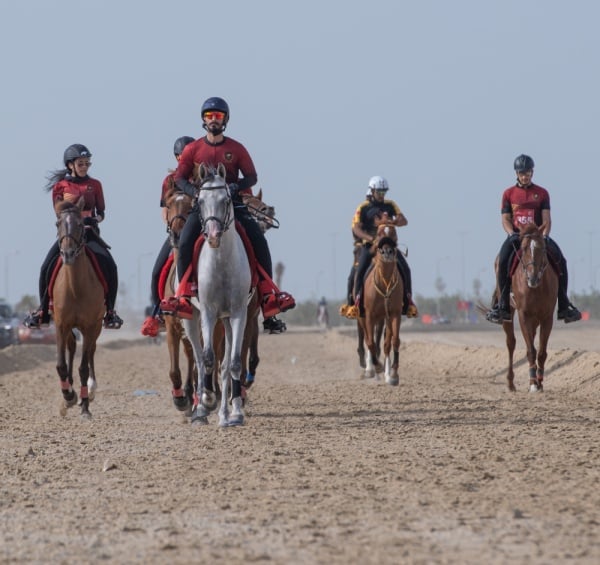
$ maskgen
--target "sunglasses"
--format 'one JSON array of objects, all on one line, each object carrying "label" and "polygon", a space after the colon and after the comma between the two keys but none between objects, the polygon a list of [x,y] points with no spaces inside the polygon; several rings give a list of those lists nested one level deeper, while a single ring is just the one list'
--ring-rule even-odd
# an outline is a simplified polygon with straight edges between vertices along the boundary
[{"label": "sunglasses", "polygon": [[224,120],[226,115],[224,112],[218,111],[208,111],[203,114],[203,119],[209,120]]},{"label": "sunglasses", "polygon": [[90,165],[93,164],[89,161],[83,161],[77,162],[77,161],[73,163],[77,166],[86,167],[92,166]]}]

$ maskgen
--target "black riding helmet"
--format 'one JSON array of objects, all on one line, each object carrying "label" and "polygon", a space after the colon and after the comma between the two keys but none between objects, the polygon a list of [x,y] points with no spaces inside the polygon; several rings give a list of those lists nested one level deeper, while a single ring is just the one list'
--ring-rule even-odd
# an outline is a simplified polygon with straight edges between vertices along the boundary
[{"label": "black riding helmet", "polygon": [[203,104],[201,110],[201,115],[204,116],[204,113],[210,111],[220,111],[226,114],[223,124],[225,125],[228,123],[230,115],[228,103],[223,99],[219,97],[211,97],[206,100]]},{"label": "black riding helmet", "polygon": [[184,148],[190,143],[194,141],[194,138],[193,138],[189,136],[182,136],[177,139],[174,144],[174,155],[177,156],[182,154]]},{"label": "black riding helmet", "polygon": [[65,167],[68,167],[68,163],[82,157],[86,157],[90,158],[92,156],[91,152],[87,148],[87,147],[81,144],[71,144],[64,152],[63,160]]},{"label": "black riding helmet", "polygon": [[534,168],[534,163],[533,159],[529,156],[524,154],[520,154],[522,155],[517,156],[514,162],[514,168],[517,173],[521,173],[535,169]]}]

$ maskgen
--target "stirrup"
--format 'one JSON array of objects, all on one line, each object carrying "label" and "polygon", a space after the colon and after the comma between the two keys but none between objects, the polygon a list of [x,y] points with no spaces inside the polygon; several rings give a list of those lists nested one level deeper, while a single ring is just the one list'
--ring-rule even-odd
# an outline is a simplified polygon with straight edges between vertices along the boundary
[{"label": "stirrup", "polygon": [[413,303],[409,304],[406,314],[407,318],[415,318],[419,316],[418,310],[415,304]]},{"label": "stirrup", "polygon": [[160,323],[157,317],[150,316],[145,319],[142,325],[141,331],[142,335],[144,335],[152,338],[157,336],[159,332],[160,328]]},{"label": "stirrup", "polygon": [[281,310],[277,296],[274,294],[266,294],[261,305],[263,316],[265,320],[273,318],[282,311]]},{"label": "stirrup", "polygon": [[295,308],[296,304],[295,300],[289,293],[285,292],[280,292],[277,296],[278,301],[280,310],[282,312]]},{"label": "stirrup", "polygon": [[510,312],[508,312],[499,308],[493,308],[486,313],[486,320],[496,324],[501,324],[506,321],[511,321],[512,319]]},{"label": "stirrup", "polygon": [[342,305],[339,312],[341,316],[345,317],[348,319],[357,319],[358,317],[358,310],[356,306],[354,305]]},{"label": "stirrup", "polygon": [[120,329],[124,322],[116,313],[114,310],[109,310],[106,314],[104,318],[104,328],[109,329]]},{"label": "stirrup", "polygon": [[23,321],[23,325],[31,329],[41,329],[42,326],[47,327],[50,321],[50,317],[49,313],[45,313],[42,309],[34,312],[30,312]]},{"label": "stirrup", "polygon": [[287,327],[284,321],[278,319],[274,316],[264,319],[263,323],[263,327],[265,331],[269,331],[271,333],[280,333],[286,331]]},{"label": "stirrup", "polygon": [[161,301],[160,306],[160,310],[166,315],[173,315],[183,319],[193,319],[193,308],[188,299],[184,297],[178,297],[172,296]]},{"label": "stirrup", "polygon": [[566,308],[558,312],[558,320],[564,320],[565,323],[569,323],[581,320],[582,316],[580,312],[576,307],[570,304]]}]

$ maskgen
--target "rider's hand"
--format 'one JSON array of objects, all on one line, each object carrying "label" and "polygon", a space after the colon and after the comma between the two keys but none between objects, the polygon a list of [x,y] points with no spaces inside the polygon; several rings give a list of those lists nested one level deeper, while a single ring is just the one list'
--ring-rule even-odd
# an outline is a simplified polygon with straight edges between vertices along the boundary
[{"label": "rider's hand", "polygon": [[239,191],[239,185],[236,183],[229,183],[228,186],[230,193],[233,196],[237,195]]}]

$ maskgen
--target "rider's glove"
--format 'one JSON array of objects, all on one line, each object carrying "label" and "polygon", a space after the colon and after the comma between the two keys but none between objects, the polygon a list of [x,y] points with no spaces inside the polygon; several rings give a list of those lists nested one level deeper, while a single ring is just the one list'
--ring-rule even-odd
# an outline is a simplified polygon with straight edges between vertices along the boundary
[{"label": "rider's glove", "polygon": [[233,196],[237,196],[238,193],[240,188],[239,189],[239,185],[236,183],[229,183],[228,186],[230,193]]}]

